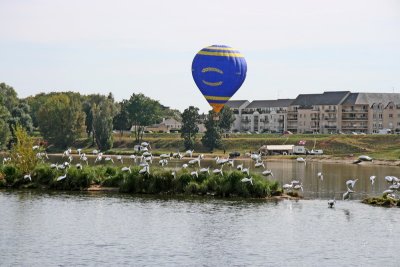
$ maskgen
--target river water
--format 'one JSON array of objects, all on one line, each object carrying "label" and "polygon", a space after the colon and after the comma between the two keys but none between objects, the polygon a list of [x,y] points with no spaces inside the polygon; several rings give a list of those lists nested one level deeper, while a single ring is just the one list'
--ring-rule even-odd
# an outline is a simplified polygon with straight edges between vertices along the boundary
[{"label": "river water", "polygon": [[[268,161],[266,167],[274,172],[274,177],[264,178],[277,180],[282,184],[295,179],[303,182],[304,192],[300,192],[307,200],[286,200],[276,201],[210,198],[206,197],[178,198],[135,196],[121,194],[20,191],[0,191],[0,266],[119,266],[123,265],[136,266],[400,266],[400,209],[376,207],[361,204],[359,200],[367,196],[380,195],[388,186],[384,180],[385,175],[400,176],[400,167],[379,166],[367,163],[358,165],[312,162],[305,164],[288,160],[278,161]],[[350,201],[340,200],[346,189],[345,180],[359,178]],[[260,172],[264,169],[255,169],[252,160],[234,162],[250,168],[252,172]],[[189,160],[171,161],[167,168],[177,169]],[[334,197],[338,200],[334,209],[328,209],[326,199]],[[201,167],[216,167],[214,161],[204,160]],[[373,186],[368,179],[372,174],[377,177]],[[321,171],[324,176],[323,181],[316,176]],[[53,162],[62,160],[53,157]],[[124,165],[135,165],[126,161]]]},{"label": "river water", "polygon": [[400,234],[400,208],[371,207],[354,200],[337,202],[335,209],[328,209],[326,200],[274,201],[233,199],[197,198],[170,198],[135,196],[119,194],[15,191],[0,191],[0,266],[7,266],[279,266],[399,266],[400,258],[399,246]]}]

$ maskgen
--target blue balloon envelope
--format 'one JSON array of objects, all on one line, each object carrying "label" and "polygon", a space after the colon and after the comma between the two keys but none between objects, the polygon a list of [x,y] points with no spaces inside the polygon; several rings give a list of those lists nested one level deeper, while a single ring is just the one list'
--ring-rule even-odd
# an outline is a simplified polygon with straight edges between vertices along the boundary
[{"label": "blue balloon envelope", "polygon": [[192,76],[197,86],[208,102],[212,107],[214,111],[218,113],[222,109],[224,105],[236,92],[241,86],[246,78],[247,68],[247,64],[242,54],[237,50],[228,46],[222,45],[214,45],[204,48],[197,53],[192,62]]}]

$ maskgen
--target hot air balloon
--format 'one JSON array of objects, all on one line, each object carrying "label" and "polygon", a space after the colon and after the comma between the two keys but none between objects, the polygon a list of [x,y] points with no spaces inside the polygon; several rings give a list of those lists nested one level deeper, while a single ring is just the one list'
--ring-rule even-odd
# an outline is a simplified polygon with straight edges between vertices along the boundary
[{"label": "hot air balloon", "polygon": [[225,45],[213,45],[204,48],[197,53],[192,62],[192,76],[197,86],[208,102],[212,107],[214,111],[218,113],[222,109],[224,105],[235,93],[241,86],[246,78],[247,64],[242,54],[237,50]]}]

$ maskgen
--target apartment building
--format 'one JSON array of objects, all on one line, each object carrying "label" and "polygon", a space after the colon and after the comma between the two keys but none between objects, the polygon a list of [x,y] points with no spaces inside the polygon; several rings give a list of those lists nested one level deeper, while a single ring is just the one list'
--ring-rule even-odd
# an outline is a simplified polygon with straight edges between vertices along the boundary
[{"label": "apartment building", "polygon": [[231,131],[249,132],[281,132],[287,130],[296,133],[337,133],[341,132],[348,133],[377,133],[383,129],[391,129],[389,130],[400,132],[400,94],[396,93],[353,93],[349,91],[330,91],[320,94],[299,94],[296,99],[258,100],[250,102],[245,100],[235,101],[230,101],[226,104],[233,109],[235,116],[235,121]]},{"label": "apartment building", "polygon": [[287,108],[294,99],[280,99],[276,100],[257,100],[249,102],[228,101],[226,105],[233,109],[235,116],[235,121],[232,128],[232,131],[248,132],[246,131],[255,132],[282,132],[286,130],[286,124]]}]

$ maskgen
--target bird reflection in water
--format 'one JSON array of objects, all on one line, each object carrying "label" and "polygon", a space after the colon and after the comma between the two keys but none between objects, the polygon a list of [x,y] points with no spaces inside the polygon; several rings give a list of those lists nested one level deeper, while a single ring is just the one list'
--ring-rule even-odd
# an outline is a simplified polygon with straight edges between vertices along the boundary
[{"label": "bird reflection in water", "polygon": [[343,210],[346,217],[347,221],[350,221],[351,217],[350,211],[351,210],[345,209]]}]

